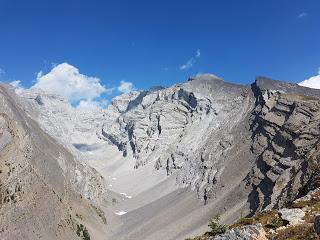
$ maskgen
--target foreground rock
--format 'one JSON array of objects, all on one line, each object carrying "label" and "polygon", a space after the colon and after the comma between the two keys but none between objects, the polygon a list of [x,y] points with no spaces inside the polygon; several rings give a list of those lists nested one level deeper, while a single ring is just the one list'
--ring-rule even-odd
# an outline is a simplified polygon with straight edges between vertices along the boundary
[{"label": "foreground rock", "polygon": [[267,240],[266,235],[266,233],[261,225],[248,225],[250,226],[246,226],[239,228],[230,230],[224,234],[216,236],[211,238],[213,240]]},{"label": "foreground rock", "polygon": [[280,209],[279,212],[281,214],[281,218],[286,221],[291,225],[294,225],[305,222],[304,221],[303,218],[305,216],[305,212],[303,210],[299,209],[292,209],[282,208],[284,209]]},{"label": "foreground rock", "polygon": [[315,232],[318,234],[320,234],[320,215],[318,215],[315,217],[314,226]]}]

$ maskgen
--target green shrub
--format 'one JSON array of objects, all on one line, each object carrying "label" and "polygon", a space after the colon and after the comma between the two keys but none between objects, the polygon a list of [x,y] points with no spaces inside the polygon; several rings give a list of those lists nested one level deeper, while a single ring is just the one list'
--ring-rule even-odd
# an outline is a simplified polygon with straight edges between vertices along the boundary
[{"label": "green shrub", "polygon": [[272,219],[270,223],[265,226],[268,228],[276,229],[284,225],[284,223],[282,219],[280,218],[275,218],[273,219]]},{"label": "green shrub", "polygon": [[211,228],[211,235],[216,236],[214,235],[222,234],[226,232],[228,228],[228,226],[220,223],[220,215],[216,215],[211,221],[208,226]]},{"label": "green shrub", "polygon": [[83,239],[86,240],[90,240],[90,236],[88,230],[85,228],[83,232]]},{"label": "green shrub", "polygon": [[81,236],[81,234],[83,230],[84,227],[83,224],[78,225],[77,223],[77,231],[76,232],[78,236]]},{"label": "green shrub", "polygon": [[82,224],[78,225],[80,224],[77,224],[77,229],[76,233],[80,238],[81,236],[83,240],[90,240],[90,235],[88,231],[84,225]]}]

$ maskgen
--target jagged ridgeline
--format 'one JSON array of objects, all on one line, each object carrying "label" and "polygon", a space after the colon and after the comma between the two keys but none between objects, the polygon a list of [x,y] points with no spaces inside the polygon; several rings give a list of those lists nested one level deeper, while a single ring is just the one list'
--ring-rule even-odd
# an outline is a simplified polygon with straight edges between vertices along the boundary
[{"label": "jagged ridgeline", "polygon": [[217,192],[221,193],[221,188],[234,186],[235,179],[239,176],[250,192],[250,207],[252,211],[269,207],[279,207],[296,198],[299,191],[303,191],[306,186],[311,187],[317,180],[317,168],[319,133],[319,91],[261,77],[257,78],[256,82],[248,86],[243,86],[227,83],[212,75],[204,75],[197,78],[191,78],[189,82],[170,88],[140,93],[131,100],[124,107],[120,101],[115,101],[109,109],[120,113],[118,118],[105,124],[102,130],[102,137],[114,144],[126,155],[129,150],[136,160],[136,169],[149,161],[154,163],[156,169],[165,169],[168,175],[176,171],[178,172],[177,181],[195,188],[200,196],[204,196],[205,189],[210,198],[215,198]]},{"label": "jagged ridgeline", "polygon": [[[35,235],[41,239],[81,239],[88,234],[94,239],[182,239],[200,234],[208,229],[208,221],[218,213],[224,223],[233,223],[242,215],[252,215],[259,211],[282,207],[318,186],[318,155],[320,107],[320,91],[259,77],[252,85],[240,85],[229,83],[211,74],[203,74],[189,79],[189,81],[166,88],[158,87],[145,91],[136,91],[116,97],[106,110],[91,112],[82,112],[72,107],[61,97],[34,89],[24,91],[18,96],[3,86],[1,92],[2,133],[1,138],[1,222],[7,222],[0,234],[4,238],[24,239]],[[48,231],[44,226],[52,226]]]}]

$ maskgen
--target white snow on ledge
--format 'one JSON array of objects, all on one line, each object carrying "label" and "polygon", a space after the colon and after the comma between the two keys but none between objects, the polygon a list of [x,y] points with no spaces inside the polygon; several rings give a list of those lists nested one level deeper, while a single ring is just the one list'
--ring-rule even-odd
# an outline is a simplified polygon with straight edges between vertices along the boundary
[{"label": "white snow on ledge", "polygon": [[131,199],[133,197],[129,195],[128,195],[125,193],[119,193],[122,195],[126,197],[127,198]]},{"label": "white snow on ledge", "polygon": [[128,212],[124,211],[119,211],[121,212],[115,212],[115,214],[120,216],[126,214]]}]

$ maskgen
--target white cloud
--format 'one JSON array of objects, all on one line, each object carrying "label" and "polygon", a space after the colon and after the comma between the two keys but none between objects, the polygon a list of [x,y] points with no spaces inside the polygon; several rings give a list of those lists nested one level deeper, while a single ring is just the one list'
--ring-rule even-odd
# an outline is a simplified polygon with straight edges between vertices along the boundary
[{"label": "white cloud", "polygon": [[[96,110],[104,108],[108,105],[108,99],[102,99],[101,95],[105,93],[110,95],[115,88],[107,88],[102,85],[99,78],[87,76],[83,74],[81,74],[77,68],[67,63],[61,63],[63,64],[53,65],[52,69],[49,73],[45,74],[40,70],[36,75],[36,83],[29,89],[38,89],[65,97],[68,101],[74,105],[77,104],[76,108],[82,111],[87,111]],[[17,80],[10,83],[10,84],[15,87],[15,91],[19,94],[26,89],[21,85],[21,81]]]},{"label": "white cloud", "polygon": [[312,77],[299,83],[297,83],[301,86],[317,89],[320,89],[320,66],[318,69],[318,75]]},{"label": "white cloud", "polygon": [[15,88],[15,92],[18,94],[21,93],[24,89],[24,87],[22,85],[20,80],[16,80],[9,83],[9,84],[13,86]]},{"label": "white cloud", "polygon": [[196,53],[196,57],[199,58],[201,56],[201,52],[200,49],[197,49]]},{"label": "white cloud", "polygon": [[112,91],[111,89],[108,89],[100,83],[100,78],[92,77],[81,74],[77,68],[67,63],[63,63],[55,66],[53,68],[49,73],[45,74],[41,71],[37,74],[37,78],[36,83],[31,88],[38,88],[48,92],[51,92],[65,97],[72,103],[74,103],[82,100],[87,101],[91,101],[99,96],[104,93]]},{"label": "white cloud", "polygon": [[179,67],[181,71],[182,70],[186,70],[192,67],[196,62],[196,58],[200,58],[201,54],[201,53],[200,49],[197,49],[195,53],[195,56],[190,58],[187,62]]},{"label": "white cloud", "polygon": [[[109,104],[108,100],[103,98],[101,94],[111,94],[116,88],[106,88],[101,82],[99,78],[95,77],[87,76],[79,72],[79,69],[67,63],[63,63],[61,64],[53,65],[51,71],[47,73],[40,71],[36,74],[36,80],[34,85],[29,89],[38,89],[65,97],[69,102],[79,110],[84,111],[90,111],[105,108]],[[117,88],[119,92],[126,93],[133,91],[134,87],[132,82],[122,80]],[[27,89],[22,87],[21,82],[18,80],[10,83],[15,89],[18,94]]]},{"label": "white cloud", "polygon": [[[37,79],[41,78],[43,75],[43,71],[42,70],[36,73]],[[55,67],[55,66],[54,65],[54,67]]]},{"label": "white cloud", "polygon": [[310,78],[299,83],[300,86],[308,87],[311,88],[320,89],[320,75],[315,75],[317,76],[314,76]]},{"label": "white cloud", "polygon": [[3,68],[0,68],[0,75],[5,75],[6,72],[5,71]]},{"label": "white cloud", "polygon": [[121,80],[120,84],[118,88],[118,92],[119,91],[122,93],[128,93],[132,91],[133,89],[134,91],[133,84],[133,83],[122,80]]},{"label": "white cloud", "polygon": [[297,17],[300,18],[304,18],[308,16],[309,15],[305,12],[301,12],[300,15],[299,13]]},{"label": "white cloud", "polygon": [[108,101],[104,99],[105,100],[100,101],[86,100],[81,100],[76,108],[81,111],[85,112],[92,111],[97,111],[101,109],[106,107],[108,105]]},{"label": "white cloud", "polygon": [[21,87],[21,81],[20,80],[16,80],[9,83],[9,84],[16,88],[19,87]]},{"label": "white cloud", "polygon": [[180,66],[180,70],[185,70],[191,68],[195,62],[195,60],[196,59],[192,58],[188,60],[187,63],[184,64]]}]

